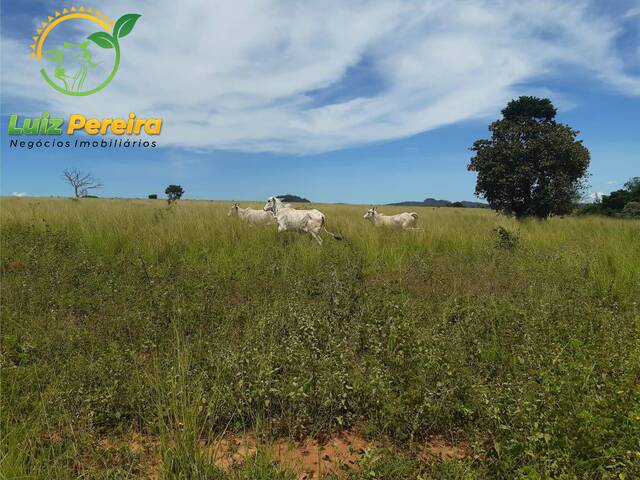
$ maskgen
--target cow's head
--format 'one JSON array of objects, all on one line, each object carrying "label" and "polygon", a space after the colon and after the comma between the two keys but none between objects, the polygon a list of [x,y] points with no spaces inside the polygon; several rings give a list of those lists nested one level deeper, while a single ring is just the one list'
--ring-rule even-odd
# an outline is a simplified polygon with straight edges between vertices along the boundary
[{"label": "cow's head", "polygon": [[377,212],[377,208],[375,207],[371,207],[365,214],[363,217],[365,219],[370,220],[374,218],[376,216]]},{"label": "cow's head", "polygon": [[228,213],[228,216],[238,216],[239,203],[234,203],[230,209]]},{"label": "cow's head", "polygon": [[269,211],[275,214],[276,212],[278,199],[273,196],[268,199],[263,208],[264,211]]}]

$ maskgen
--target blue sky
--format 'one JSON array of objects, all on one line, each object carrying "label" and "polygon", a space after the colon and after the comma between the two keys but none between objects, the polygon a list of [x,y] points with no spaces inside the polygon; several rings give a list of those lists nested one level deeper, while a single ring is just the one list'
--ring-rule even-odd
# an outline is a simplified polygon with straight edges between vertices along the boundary
[{"label": "blue sky", "polygon": [[[62,7],[57,1],[2,1],[2,194],[67,195],[71,192],[60,176],[67,166],[90,171],[104,182],[101,196],[139,197],[162,192],[168,183],[181,183],[188,199],[263,199],[273,194],[294,193],[322,202],[384,203],[433,197],[454,200],[474,200],[475,176],[466,170],[473,140],[487,136],[487,127],[509,99],[526,94],[550,97],[559,109],[558,119],[577,129],[592,154],[590,192],[608,192],[619,187],[630,177],[640,174],[640,1],[594,2],[565,2],[549,0],[528,2],[472,1],[458,2],[317,1],[288,8],[285,2],[258,0],[235,2],[184,2],[179,9],[169,0],[84,3],[115,17],[132,11],[143,15],[131,35],[122,40],[123,62],[115,80],[102,92],[89,97],[70,98],[51,90],[37,74],[42,65],[27,56],[36,22]],[[126,117],[131,110],[143,117],[163,116],[164,126],[155,149],[13,149],[6,134],[8,114],[36,115],[45,110],[65,118],[70,113]],[[77,42],[91,32],[91,26],[78,25],[63,32]]]}]

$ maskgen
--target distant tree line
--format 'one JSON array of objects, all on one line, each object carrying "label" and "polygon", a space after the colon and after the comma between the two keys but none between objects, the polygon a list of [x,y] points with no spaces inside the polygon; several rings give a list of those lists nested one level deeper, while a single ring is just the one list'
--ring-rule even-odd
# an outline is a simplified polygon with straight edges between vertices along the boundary
[{"label": "distant tree line", "polygon": [[634,177],[625,183],[623,188],[612,192],[608,195],[604,195],[600,198],[596,198],[596,202],[591,204],[585,205],[578,209],[578,213],[583,214],[598,214],[630,218],[640,218],[640,177]]},{"label": "distant tree line", "polygon": [[486,203],[467,201],[456,201],[452,202],[447,200],[442,200],[431,198],[427,198],[421,201],[405,201],[387,204],[393,206],[413,206],[436,207],[470,208],[487,208],[490,206]]}]

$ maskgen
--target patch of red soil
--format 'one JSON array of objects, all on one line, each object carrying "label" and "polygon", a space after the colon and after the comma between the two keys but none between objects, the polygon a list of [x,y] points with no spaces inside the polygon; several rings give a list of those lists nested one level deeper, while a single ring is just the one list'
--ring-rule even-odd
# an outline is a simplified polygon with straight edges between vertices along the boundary
[{"label": "patch of red soil", "polygon": [[[252,433],[228,435],[215,442],[202,444],[203,451],[220,469],[227,470],[241,465],[260,451],[266,452],[277,462],[285,468],[295,473],[298,480],[319,480],[330,475],[344,477],[347,472],[358,468],[358,464],[367,450],[385,447],[384,443],[366,439],[355,430],[348,430],[322,441],[310,438],[299,441],[284,439],[262,442]],[[136,432],[132,432],[122,437],[104,437],[98,440],[97,447],[102,450],[115,449],[126,445],[139,459],[136,477],[148,480],[159,480],[161,471],[160,442],[158,438]],[[466,443],[454,444],[441,437],[432,437],[418,449],[417,456],[424,462],[443,461],[466,458],[472,451]],[[52,439],[58,437],[54,432]]]},{"label": "patch of red soil", "polygon": [[316,480],[328,475],[338,475],[342,472],[357,467],[357,463],[363,455],[366,449],[379,447],[378,443],[368,441],[355,431],[346,431],[323,442],[313,439],[308,439],[298,442],[293,442],[287,439],[280,439],[269,443],[259,444],[253,434],[229,436],[212,445],[208,449],[215,464],[225,470],[243,463],[246,458],[252,456],[260,449],[269,452],[273,459],[286,468],[296,473],[299,480]]},{"label": "patch of red soil", "polygon": [[98,440],[97,445],[98,449],[103,450],[108,450],[125,446],[139,458],[137,478],[148,480],[156,480],[160,478],[161,465],[160,454],[160,443],[157,438],[137,432],[131,432],[123,437],[104,437]]},{"label": "patch of red soil", "polygon": [[23,262],[15,260],[11,260],[13,261],[7,261],[2,264],[2,270],[6,272],[16,271],[23,270],[26,266]]},{"label": "patch of red soil", "polygon": [[470,454],[470,447],[465,443],[461,443],[457,445],[449,443],[440,437],[433,437],[426,442],[423,447],[422,457],[426,460],[435,457],[441,460],[464,459]]},{"label": "patch of red soil", "polygon": [[[211,445],[205,447],[215,464],[224,470],[240,465],[248,458],[256,454],[259,450],[266,451],[280,464],[297,475],[298,480],[318,480],[328,475],[343,476],[347,471],[358,468],[358,464],[367,450],[383,447],[382,443],[368,440],[354,430],[349,430],[332,437],[323,442],[309,438],[297,443],[285,438],[261,444],[252,433],[241,435],[230,435]],[[468,456],[470,450],[467,444],[454,445],[439,437],[433,437],[419,448],[418,456],[424,461],[444,461],[456,459],[463,459]]]}]

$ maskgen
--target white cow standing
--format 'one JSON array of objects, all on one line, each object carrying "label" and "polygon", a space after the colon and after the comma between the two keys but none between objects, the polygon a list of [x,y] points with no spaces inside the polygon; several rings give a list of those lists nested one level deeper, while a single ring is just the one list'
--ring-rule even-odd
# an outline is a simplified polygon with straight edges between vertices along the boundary
[{"label": "white cow standing", "polygon": [[235,216],[247,222],[251,225],[268,225],[277,224],[276,219],[273,213],[262,210],[247,208],[241,208],[238,203],[234,203],[228,213],[228,216]]},{"label": "white cow standing", "polygon": [[318,244],[322,244],[321,231],[323,230],[331,235],[337,240],[342,240],[342,237],[327,230],[325,226],[326,219],[324,214],[317,209],[307,210],[298,210],[293,208],[288,204],[283,203],[279,198],[272,196],[267,201],[262,210],[274,213],[278,226],[278,232],[291,231],[295,231],[303,233],[308,233]]},{"label": "white cow standing", "polygon": [[366,213],[363,218],[372,222],[377,227],[381,226],[401,229],[406,230],[417,230],[417,221],[418,215],[414,212],[405,212],[394,215],[385,215],[378,212],[376,207],[371,207]]}]

